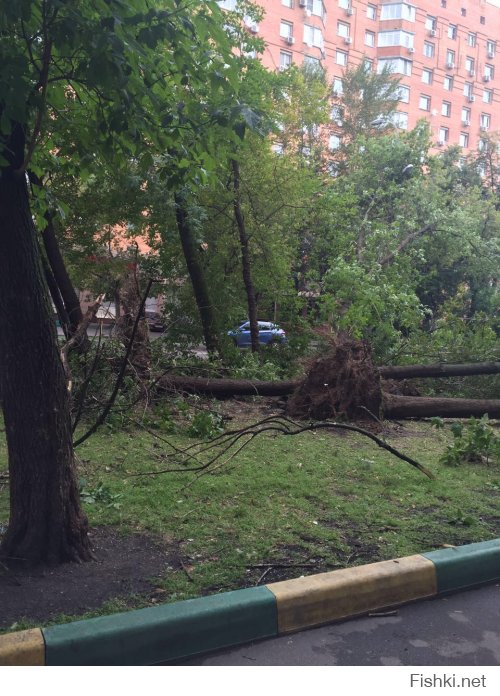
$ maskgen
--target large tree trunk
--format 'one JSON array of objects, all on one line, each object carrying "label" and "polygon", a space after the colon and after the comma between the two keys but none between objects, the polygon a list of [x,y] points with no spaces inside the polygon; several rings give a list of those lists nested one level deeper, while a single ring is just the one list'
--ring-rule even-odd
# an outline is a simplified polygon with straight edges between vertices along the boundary
[{"label": "large tree trunk", "polygon": [[[76,335],[78,327],[83,319],[83,315],[79,300],[68,272],[61,252],[54,228],[53,215],[49,210],[45,215],[46,225],[42,232],[42,237],[45,251],[53,276],[55,280],[69,320],[69,325],[68,329],[70,338]],[[89,347],[90,343],[85,333],[78,342],[78,347],[83,350]],[[30,181],[35,185],[43,188],[43,184],[39,177],[30,171]]]},{"label": "large tree trunk", "polygon": [[208,288],[202,266],[199,259],[197,246],[189,222],[185,199],[181,194],[177,194],[175,198],[176,208],[176,220],[182,248],[187,268],[190,278],[203,330],[205,346],[209,353],[219,352],[219,344],[216,321],[213,306],[211,302]]},{"label": "large tree trunk", "polygon": [[81,509],[74,467],[69,399],[64,372],[57,345],[57,338],[43,273],[38,242],[31,215],[24,172],[15,171],[22,165],[24,150],[24,135],[20,127],[16,127],[4,152],[11,164],[0,173],[0,379],[9,463],[10,497],[10,521],[0,548],[1,560],[18,560],[32,564],[44,561],[56,563],[71,560],[87,560],[91,557],[86,518]]},{"label": "large tree trunk", "polygon": [[180,376],[167,374],[159,381],[158,386],[160,390],[171,392],[199,393],[219,398],[225,398],[240,395],[279,396],[291,394],[300,384],[301,380],[292,380],[276,382],[228,379],[220,379]]},{"label": "large tree trunk", "polygon": [[426,378],[437,377],[464,376],[491,374],[495,374],[500,373],[500,362],[480,362],[476,363],[452,364],[402,365],[404,366],[387,366],[378,368],[380,374],[383,378],[390,379]]},{"label": "large tree trunk", "polygon": [[[52,217],[49,212],[46,216],[47,225],[43,231],[42,235],[45,251],[64,303],[69,319],[69,327],[70,337],[75,335],[79,325],[83,319],[83,315],[79,300],[66,268],[55,233]],[[83,338],[84,343],[89,343],[86,334]],[[83,344],[80,348],[84,348]]]},{"label": "large tree trunk", "polygon": [[234,212],[238,230],[240,243],[243,279],[247,298],[248,314],[250,327],[251,345],[252,352],[259,352],[260,348],[256,298],[251,269],[251,262],[249,246],[249,240],[243,214],[241,207],[240,190],[240,173],[239,164],[234,158],[231,162],[233,177],[234,199],[233,204]]},{"label": "large tree trunk", "polygon": [[428,397],[412,397],[400,396],[383,393],[383,411],[386,418],[394,419],[436,417],[461,418],[480,417],[487,413],[490,418],[500,418],[500,400],[492,400]]}]

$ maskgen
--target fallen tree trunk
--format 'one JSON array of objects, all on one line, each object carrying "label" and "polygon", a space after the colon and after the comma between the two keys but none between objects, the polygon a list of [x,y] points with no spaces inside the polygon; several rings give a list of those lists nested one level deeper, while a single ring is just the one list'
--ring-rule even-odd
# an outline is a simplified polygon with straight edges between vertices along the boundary
[{"label": "fallen tree trunk", "polygon": [[400,366],[380,366],[378,370],[382,378],[393,379],[426,378],[435,377],[465,376],[489,374],[496,374],[500,373],[500,362],[481,362],[479,363],[449,364],[408,365]]},{"label": "fallen tree trunk", "polygon": [[289,395],[301,384],[301,380],[289,380],[277,382],[271,381],[259,381],[194,377],[171,375],[165,375],[158,383],[158,388],[163,391],[193,393],[222,398],[240,395],[277,396]]},{"label": "fallen tree trunk", "polygon": [[383,393],[383,405],[384,417],[391,419],[430,417],[466,418],[474,416],[479,417],[487,413],[490,418],[500,418],[500,400],[482,400],[433,397],[409,397]]}]

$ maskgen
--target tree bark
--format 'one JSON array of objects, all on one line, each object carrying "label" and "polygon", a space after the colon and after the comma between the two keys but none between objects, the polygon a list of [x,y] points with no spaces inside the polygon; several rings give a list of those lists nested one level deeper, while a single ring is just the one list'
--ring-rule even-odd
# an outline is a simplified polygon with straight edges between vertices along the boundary
[{"label": "tree bark", "polygon": [[240,190],[240,173],[239,164],[236,160],[232,159],[231,164],[233,175],[233,182],[234,196],[233,207],[238,230],[240,243],[243,279],[247,298],[248,314],[250,327],[251,345],[252,352],[258,353],[260,349],[257,310],[255,290],[252,277],[248,235],[246,229],[245,221],[241,207]]},{"label": "tree bark", "polygon": [[489,374],[496,374],[500,373],[500,362],[483,362],[481,363],[445,364],[411,365],[397,366],[383,366],[378,368],[381,378],[392,379],[427,378],[436,377],[465,376]]},{"label": "tree bark", "polygon": [[[69,326],[70,338],[76,334],[79,325],[83,319],[83,315],[79,300],[66,268],[55,233],[52,216],[49,212],[46,216],[47,225],[42,233],[42,237],[47,257],[65,306],[69,319]],[[82,341],[88,343],[88,339],[85,334]]]},{"label": "tree bark", "polygon": [[188,377],[173,375],[166,375],[159,381],[158,386],[160,390],[172,392],[182,392],[204,394],[220,398],[230,397],[240,395],[280,396],[292,393],[300,384],[302,380],[292,380],[275,382],[227,379],[218,379],[195,377]]},{"label": "tree bark", "polygon": [[30,211],[27,185],[22,167],[25,145],[22,127],[15,125],[3,154],[10,163],[0,173],[0,371],[0,379],[9,463],[10,495],[10,514],[9,525],[0,547],[0,557],[3,562],[23,561],[29,564],[91,559],[87,520],[81,509],[75,472],[68,390],[57,344],[57,337],[43,272],[40,250]]},{"label": "tree bark", "polygon": [[385,418],[391,419],[431,417],[459,418],[480,417],[486,413],[491,418],[500,418],[500,400],[479,400],[454,398],[418,397],[410,397],[400,396],[384,393],[383,408]]},{"label": "tree bark", "polygon": [[[69,321],[69,339],[76,335],[79,325],[83,319],[83,315],[79,299],[76,293],[72,282],[67,270],[60,248],[55,231],[52,212],[48,211],[45,215],[46,225],[42,232],[42,237],[46,256],[65,308]],[[31,182],[38,187],[43,188],[43,183],[37,175],[30,171],[29,176]],[[90,346],[86,333],[78,343],[78,347],[83,350]]]},{"label": "tree bark", "polygon": [[198,257],[198,251],[195,239],[190,228],[185,199],[181,194],[176,194],[175,198],[176,208],[176,220],[182,248],[188,272],[190,277],[201,322],[205,345],[209,354],[219,352],[219,341],[217,333],[217,326],[213,306],[211,302],[208,288],[202,266]]}]

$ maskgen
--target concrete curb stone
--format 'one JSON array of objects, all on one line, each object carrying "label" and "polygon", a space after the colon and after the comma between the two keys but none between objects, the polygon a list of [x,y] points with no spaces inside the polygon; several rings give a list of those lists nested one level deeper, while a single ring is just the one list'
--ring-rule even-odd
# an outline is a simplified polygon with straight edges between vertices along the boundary
[{"label": "concrete curb stone", "polygon": [[167,662],[348,618],[500,579],[500,538],[489,541],[437,550],[418,555],[329,572],[247,589],[117,614],[0,636],[0,665],[148,665]]}]

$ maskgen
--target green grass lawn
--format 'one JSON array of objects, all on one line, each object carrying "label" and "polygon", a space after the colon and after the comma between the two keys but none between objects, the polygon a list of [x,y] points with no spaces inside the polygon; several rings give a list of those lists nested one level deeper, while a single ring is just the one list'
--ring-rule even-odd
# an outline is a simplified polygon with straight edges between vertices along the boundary
[{"label": "green grass lawn", "polygon": [[[165,602],[313,573],[422,552],[448,544],[458,545],[500,536],[500,469],[498,465],[470,464],[452,468],[437,463],[451,437],[446,431],[436,430],[427,422],[406,422],[403,427],[387,424],[386,441],[428,467],[437,477],[433,481],[361,436],[323,431],[290,437],[267,435],[257,437],[235,457],[202,477],[190,472],[137,477],[131,475],[167,467],[161,453],[173,451],[142,430],[113,432],[105,427],[78,449],[79,474],[85,481],[85,506],[91,525],[113,525],[125,534],[132,532],[149,533],[177,551],[183,566],[169,570],[155,583]],[[8,523],[8,494],[6,484],[0,490],[0,525]],[[181,449],[196,442],[183,434],[160,434]],[[3,441],[0,450],[0,473],[6,469],[6,455]],[[243,418],[259,417],[249,406]],[[262,579],[267,563],[272,566]]]}]

